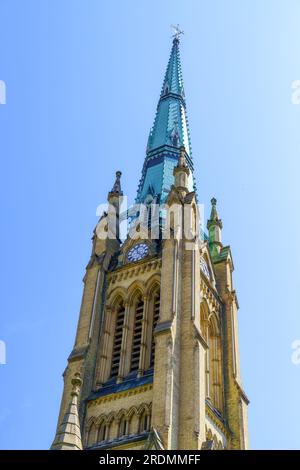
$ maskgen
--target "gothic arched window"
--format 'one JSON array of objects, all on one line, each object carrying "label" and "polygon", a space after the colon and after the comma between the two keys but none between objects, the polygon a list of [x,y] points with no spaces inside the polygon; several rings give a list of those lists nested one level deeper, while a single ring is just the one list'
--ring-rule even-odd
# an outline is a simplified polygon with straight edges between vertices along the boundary
[{"label": "gothic arched window", "polygon": [[92,423],[89,429],[88,433],[87,444],[89,447],[95,444],[97,439],[96,440],[97,432],[96,424]]},{"label": "gothic arched window", "polygon": [[107,428],[105,422],[102,421],[102,422],[99,427],[98,436],[98,442],[102,442],[102,441],[106,440],[106,432]]},{"label": "gothic arched window", "polygon": [[126,435],[127,433],[127,422],[125,416],[122,416],[120,420],[119,425],[118,437],[122,437]]},{"label": "gothic arched window", "polygon": [[130,372],[138,370],[139,366],[140,353],[141,345],[142,327],[143,323],[144,303],[143,299],[140,296],[135,303],[134,314],[134,320],[133,333],[132,342],[131,361],[131,365]]},{"label": "gothic arched window", "polygon": [[150,429],[150,415],[145,412],[147,411],[143,411],[143,412],[140,417],[139,422],[139,433],[140,433],[151,430]]},{"label": "gothic arched window", "polygon": [[111,367],[111,372],[110,377],[114,377],[118,375],[121,350],[122,341],[123,329],[125,310],[123,303],[121,302],[117,309],[116,316],[116,320],[114,336]]},{"label": "gothic arched window", "polygon": [[150,368],[154,367],[155,353],[155,349],[154,332],[157,325],[159,319],[160,309],[160,293],[158,289],[157,289],[153,295],[153,307],[152,328],[151,342],[150,361]]}]

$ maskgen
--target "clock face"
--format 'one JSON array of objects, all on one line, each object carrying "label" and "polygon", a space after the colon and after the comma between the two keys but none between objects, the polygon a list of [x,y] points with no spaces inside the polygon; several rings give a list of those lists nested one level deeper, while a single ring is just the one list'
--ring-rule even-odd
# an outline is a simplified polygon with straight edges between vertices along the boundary
[{"label": "clock face", "polygon": [[207,264],[205,260],[201,256],[200,263],[200,268],[201,270],[208,279],[210,279],[210,272]]},{"label": "clock face", "polygon": [[138,261],[142,259],[147,256],[149,252],[149,248],[147,244],[145,243],[140,243],[138,244],[137,244],[128,251],[127,256],[128,261],[133,262]]}]

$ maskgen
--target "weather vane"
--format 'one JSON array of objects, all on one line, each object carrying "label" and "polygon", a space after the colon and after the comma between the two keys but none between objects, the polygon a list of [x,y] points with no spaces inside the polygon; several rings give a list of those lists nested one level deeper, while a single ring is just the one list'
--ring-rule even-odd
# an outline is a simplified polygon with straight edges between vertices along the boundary
[{"label": "weather vane", "polygon": [[184,31],[180,29],[179,24],[175,25],[177,26],[171,25],[171,27],[174,31],[174,34],[171,36],[175,39],[179,40],[180,35],[185,33],[184,32]]}]

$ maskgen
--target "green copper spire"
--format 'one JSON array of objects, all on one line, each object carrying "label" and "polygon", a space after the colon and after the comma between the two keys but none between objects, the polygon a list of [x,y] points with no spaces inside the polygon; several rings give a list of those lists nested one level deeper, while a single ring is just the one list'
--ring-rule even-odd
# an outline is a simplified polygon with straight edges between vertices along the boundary
[{"label": "green copper spire", "polygon": [[150,132],[148,143],[147,151],[153,151],[161,146],[166,145],[177,148],[181,145],[184,145],[187,153],[191,156],[191,148],[186,113],[185,97],[182,76],[179,49],[179,40],[176,36],[173,41],[172,49],[165,76],[153,127]]},{"label": "green copper spire", "polygon": [[149,135],[146,153],[146,157],[138,190],[137,198],[137,202],[143,202],[148,198],[149,194],[159,202],[165,202],[167,196],[174,181],[173,169],[177,164],[181,145],[185,148],[187,164],[190,170],[189,183],[189,191],[195,190],[193,178],[193,167],[191,146],[186,111],[185,95],[184,90],[181,68],[179,48],[179,29],[174,36],[171,52],[166,71],[153,125]]}]

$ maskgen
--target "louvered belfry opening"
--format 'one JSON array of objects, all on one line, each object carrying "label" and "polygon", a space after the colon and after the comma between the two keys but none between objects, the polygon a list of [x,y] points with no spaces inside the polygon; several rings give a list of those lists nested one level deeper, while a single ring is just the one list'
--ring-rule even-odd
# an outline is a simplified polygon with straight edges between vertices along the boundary
[{"label": "louvered belfry opening", "polygon": [[152,330],[151,347],[150,364],[150,368],[154,367],[155,352],[154,331],[155,329],[159,319],[160,307],[160,294],[161,293],[157,292],[154,294],[153,307],[153,317]]},{"label": "louvered belfry opening", "polygon": [[133,335],[132,343],[131,364],[131,372],[137,370],[138,370],[139,364],[140,350],[141,344],[142,328],[142,324],[144,308],[144,303],[141,298],[136,302],[135,313],[135,317]]},{"label": "louvered belfry opening", "polygon": [[123,304],[120,304],[120,305],[117,311],[116,325],[115,327],[114,340],[112,357],[111,372],[111,377],[116,377],[118,374],[119,366],[121,351],[122,340],[125,309]]}]

